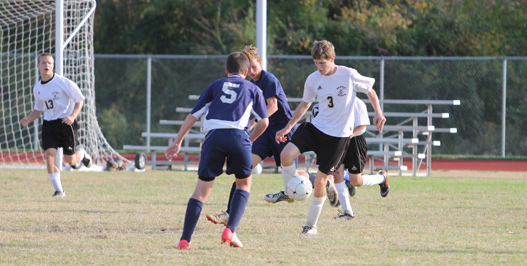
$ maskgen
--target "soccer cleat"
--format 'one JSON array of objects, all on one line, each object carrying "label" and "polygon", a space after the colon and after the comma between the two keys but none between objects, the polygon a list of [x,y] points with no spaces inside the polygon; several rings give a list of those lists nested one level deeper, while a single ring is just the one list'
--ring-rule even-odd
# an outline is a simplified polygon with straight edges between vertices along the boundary
[{"label": "soccer cleat", "polygon": [[302,234],[309,235],[316,235],[317,233],[317,228],[314,226],[309,226],[307,225],[303,227]]},{"label": "soccer cleat", "polygon": [[82,162],[85,166],[85,167],[90,168],[92,165],[92,159],[90,155],[85,151],[84,152],[84,159],[83,157]]},{"label": "soccer cleat", "polygon": [[83,154],[83,158],[81,160],[85,167],[90,168],[92,165],[92,159],[91,157],[86,151],[83,147],[79,146],[77,148],[78,152],[79,151]]},{"label": "soccer cleat", "polygon": [[340,211],[339,212],[338,216],[335,216],[334,219],[341,220],[353,220],[355,219],[355,215],[350,214]]},{"label": "soccer cleat", "polygon": [[243,245],[239,239],[237,238],[236,233],[233,233],[229,228],[225,228],[221,238],[222,238],[222,243],[226,243],[225,242],[229,243],[231,247],[243,248]]},{"label": "soccer cleat", "polygon": [[179,243],[177,249],[181,250],[186,249],[188,249],[190,244],[187,240],[182,239]]},{"label": "soccer cleat", "polygon": [[56,192],[52,195],[50,196],[54,198],[57,197],[57,198],[60,197],[65,197],[65,191],[59,192],[61,191],[54,191]]},{"label": "soccer cleat", "polygon": [[328,182],[326,186],[326,191],[328,200],[330,205],[335,207],[339,202],[339,199],[337,190],[333,180],[329,180],[328,178]]},{"label": "soccer cleat", "polygon": [[285,191],[281,191],[277,193],[273,193],[265,195],[264,198],[267,202],[272,203],[276,203],[282,201],[286,201],[293,204],[294,200],[288,197],[284,192]]},{"label": "soccer cleat", "polygon": [[351,184],[349,180],[348,182],[346,179],[345,183],[348,188],[350,196],[352,197],[354,196],[356,191],[356,187]]},{"label": "soccer cleat", "polygon": [[383,182],[380,185],[380,192],[382,197],[386,197],[388,194],[390,190],[390,187],[388,181],[388,174],[386,171],[382,170],[378,173],[384,177],[384,178]]},{"label": "soccer cleat", "polygon": [[206,215],[206,218],[210,221],[215,224],[222,224],[226,226],[228,222],[229,217],[229,213],[222,211],[222,213],[215,215]]}]

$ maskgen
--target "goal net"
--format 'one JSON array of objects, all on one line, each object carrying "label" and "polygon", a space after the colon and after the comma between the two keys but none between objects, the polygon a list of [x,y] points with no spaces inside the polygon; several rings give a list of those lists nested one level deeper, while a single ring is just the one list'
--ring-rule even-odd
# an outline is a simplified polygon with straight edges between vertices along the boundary
[{"label": "goal net", "polygon": [[[18,121],[30,114],[34,107],[33,87],[40,79],[39,73],[36,67],[36,59],[39,54],[45,52],[52,53],[56,58],[55,66],[56,70],[59,63],[55,54],[56,40],[56,25],[56,2],[49,0],[5,0],[0,2],[0,85],[2,89],[0,97],[0,168],[36,168],[45,167],[45,158],[40,145],[40,129],[42,122],[42,116],[24,129]],[[95,163],[101,165],[108,160],[118,158],[128,161],[120,156],[108,143],[104,137],[98,124],[96,116],[94,82],[93,20],[96,4],[95,0],[62,0],[63,36],[57,40],[63,39],[62,74],[76,83],[86,98],[82,111],[77,119],[79,124],[79,143],[85,146],[87,152],[90,153]]]}]

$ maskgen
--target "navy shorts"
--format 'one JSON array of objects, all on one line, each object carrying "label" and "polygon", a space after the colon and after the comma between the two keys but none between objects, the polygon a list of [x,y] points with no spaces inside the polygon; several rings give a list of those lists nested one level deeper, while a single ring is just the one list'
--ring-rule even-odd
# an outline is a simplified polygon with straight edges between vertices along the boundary
[{"label": "navy shorts", "polygon": [[274,157],[275,162],[277,166],[281,166],[280,154],[284,147],[290,142],[291,138],[297,127],[295,126],[287,136],[287,141],[282,143],[277,143],[276,138],[276,132],[282,129],[284,127],[278,128],[273,128],[265,130],[253,143],[252,154],[258,155],[262,160],[268,157]]},{"label": "navy shorts", "polygon": [[361,136],[356,136],[351,139],[343,162],[349,173],[355,174],[359,174],[363,171],[365,164],[367,156],[367,145],[366,140],[364,136],[360,135]]},{"label": "navy shorts", "polygon": [[75,154],[75,149],[78,136],[78,125],[76,120],[70,125],[62,123],[62,119],[48,121],[44,120],[42,127],[42,140],[41,147],[45,150],[52,148],[56,149],[62,146],[64,155],[71,155]]},{"label": "navy shorts", "polygon": [[311,123],[307,122],[300,125],[293,135],[291,142],[303,153],[307,151],[314,151],[317,157],[317,163],[321,172],[327,174],[332,174],[338,167],[343,157],[349,143],[349,137],[336,137],[330,136],[320,131]]},{"label": "navy shorts", "polygon": [[202,147],[198,170],[199,178],[205,181],[212,181],[217,176],[223,174],[223,167],[226,161],[227,163],[226,174],[235,174],[237,178],[241,178],[250,176],[252,172],[252,158],[250,137],[246,131],[235,129],[216,129],[207,133]]}]

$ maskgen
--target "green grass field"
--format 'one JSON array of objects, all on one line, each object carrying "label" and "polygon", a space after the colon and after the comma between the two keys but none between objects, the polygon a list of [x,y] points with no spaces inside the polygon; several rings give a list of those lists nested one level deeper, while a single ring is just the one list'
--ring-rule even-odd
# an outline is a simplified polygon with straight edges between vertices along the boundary
[{"label": "green grass field", "polygon": [[194,188],[197,176],[195,172],[164,171],[130,172],[63,172],[62,178],[67,197],[59,199],[50,199],[53,189],[45,170],[16,170],[2,169],[0,195],[0,265],[278,265],[336,265],[355,264],[378,265],[525,265],[527,258],[527,178],[506,178],[497,173],[481,175],[451,177],[445,170],[435,177],[390,177],[391,191],[387,198],[380,198],[378,186],[359,188],[351,203],[358,218],[353,221],[337,221],[333,219],[338,210],[326,202],[318,224],[318,234],[312,238],[300,235],[311,199],[302,202],[269,204],[263,200],[264,194],[277,191],[282,187],[281,174],[266,174],[254,176],[250,201],[237,233],[245,248],[237,249],[219,243],[224,226],[211,224],[204,216],[224,211],[233,177],[223,175],[216,180],[213,191],[204,208],[189,250],[181,251],[176,249],[181,234],[186,204]]}]

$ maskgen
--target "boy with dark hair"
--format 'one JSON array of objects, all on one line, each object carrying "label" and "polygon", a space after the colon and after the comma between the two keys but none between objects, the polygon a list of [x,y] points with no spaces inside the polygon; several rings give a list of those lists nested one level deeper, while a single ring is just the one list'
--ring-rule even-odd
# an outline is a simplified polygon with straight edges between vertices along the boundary
[{"label": "boy with dark hair", "polygon": [[[252,160],[251,151],[252,143],[263,133],[269,124],[264,99],[259,88],[245,79],[249,66],[249,60],[245,54],[235,51],[228,56],[225,70],[228,77],[217,80],[211,83],[201,95],[196,104],[185,120],[174,142],[166,149],[166,156],[170,159],[179,153],[183,139],[200,116],[205,115],[203,130],[206,135],[203,143],[198,170],[199,178],[194,192],[187,205],[183,230],[178,249],[188,249],[204,203],[211,192],[215,177],[222,174],[225,161],[227,162],[226,174],[235,174],[236,182],[236,189],[232,198],[230,218],[221,237],[222,244],[226,242],[235,247],[244,247],[235,232],[243,214],[250,195],[252,172]],[[259,120],[253,133],[249,133],[249,120],[251,113]]]}]

